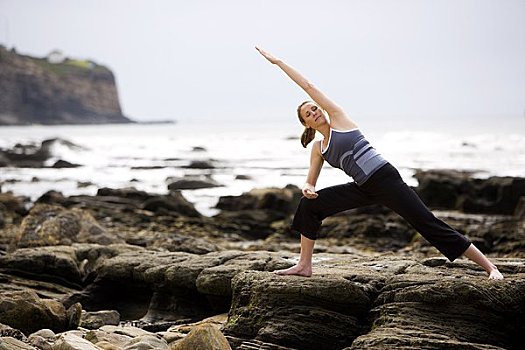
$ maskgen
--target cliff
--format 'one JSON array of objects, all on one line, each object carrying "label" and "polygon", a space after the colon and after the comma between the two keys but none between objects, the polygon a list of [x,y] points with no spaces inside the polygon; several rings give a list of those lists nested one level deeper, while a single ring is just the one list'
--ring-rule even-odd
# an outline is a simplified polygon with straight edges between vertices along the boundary
[{"label": "cliff", "polygon": [[113,73],[107,68],[90,61],[83,61],[67,59],[61,59],[56,63],[51,63],[48,58],[36,58],[18,54],[0,46],[0,125],[49,124],[87,124],[110,123],[127,123],[132,122],[122,114],[118,98],[118,94]]}]

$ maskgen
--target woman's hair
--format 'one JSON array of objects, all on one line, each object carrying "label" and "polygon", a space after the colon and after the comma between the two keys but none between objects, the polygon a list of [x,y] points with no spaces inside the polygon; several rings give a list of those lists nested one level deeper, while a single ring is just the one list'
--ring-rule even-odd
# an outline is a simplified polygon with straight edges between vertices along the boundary
[{"label": "woman's hair", "polygon": [[307,146],[315,137],[316,130],[312,128],[306,126],[306,124],[300,113],[302,107],[307,103],[312,103],[312,101],[304,101],[299,105],[297,109],[297,113],[300,123],[305,126],[305,130],[301,136],[301,143],[304,148],[308,147]]}]

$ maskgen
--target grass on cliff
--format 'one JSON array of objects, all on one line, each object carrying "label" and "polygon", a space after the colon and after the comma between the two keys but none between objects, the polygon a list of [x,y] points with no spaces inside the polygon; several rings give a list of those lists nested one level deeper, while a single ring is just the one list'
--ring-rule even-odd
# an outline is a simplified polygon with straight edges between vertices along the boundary
[{"label": "grass on cliff", "polygon": [[62,63],[51,63],[46,60],[48,59],[37,59],[34,61],[43,68],[48,71],[58,75],[64,75],[74,73],[80,74],[84,74],[92,72],[99,73],[106,73],[110,72],[108,68],[96,64],[91,61],[85,60],[79,60],[67,59]]}]

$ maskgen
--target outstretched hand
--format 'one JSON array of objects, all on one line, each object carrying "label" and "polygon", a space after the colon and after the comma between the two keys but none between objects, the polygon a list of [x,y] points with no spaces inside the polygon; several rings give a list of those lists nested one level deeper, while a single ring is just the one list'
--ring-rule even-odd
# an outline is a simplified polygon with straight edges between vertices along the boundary
[{"label": "outstretched hand", "polygon": [[261,55],[267,59],[270,63],[275,64],[280,60],[278,59],[269,53],[260,48],[256,46],[255,48],[258,50]]}]

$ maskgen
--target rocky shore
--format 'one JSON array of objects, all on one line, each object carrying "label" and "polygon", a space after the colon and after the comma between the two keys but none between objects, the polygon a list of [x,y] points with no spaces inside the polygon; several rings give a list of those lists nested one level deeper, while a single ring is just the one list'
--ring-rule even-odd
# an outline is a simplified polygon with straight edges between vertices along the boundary
[{"label": "rocky shore", "polygon": [[[314,256],[313,277],[277,276],[270,271],[291,266],[298,260],[298,236],[289,230],[290,221],[301,194],[297,187],[257,189],[236,197],[222,197],[217,205],[221,212],[213,217],[204,217],[179,193],[180,182],[166,196],[130,189],[101,188],[96,195],[67,196],[51,190],[33,202],[9,192],[0,194],[0,349],[336,349],[521,349],[525,323],[525,178],[506,178],[474,179],[469,174],[439,171],[419,171],[416,175],[420,185],[416,190],[437,215],[466,235],[497,264],[505,279],[501,281],[489,281],[484,271],[466,259],[449,262],[396,214],[383,207],[368,207],[339,214],[325,220]],[[9,163],[16,161],[3,154]]]}]

